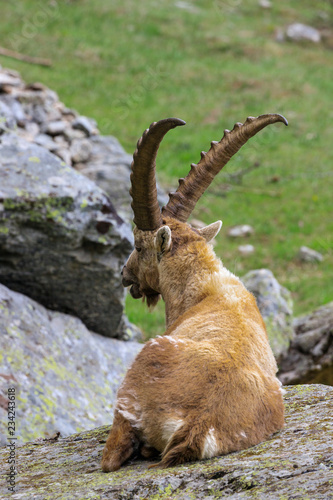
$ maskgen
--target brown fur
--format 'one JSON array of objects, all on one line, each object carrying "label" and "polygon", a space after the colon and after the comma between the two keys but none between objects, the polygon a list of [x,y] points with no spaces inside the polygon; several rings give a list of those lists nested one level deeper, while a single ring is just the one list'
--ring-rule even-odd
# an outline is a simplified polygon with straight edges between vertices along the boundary
[{"label": "brown fur", "polygon": [[167,246],[167,231],[159,240],[154,232],[135,230],[135,245],[140,251],[134,250],[124,269],[124,282],[133,284],[142,296],[162,296],[165,302],[167,330],[163,336],[147,342],[128,371],[119,390],[114,422],[103,453],[102,466],[104,471],[117,470],[131,455],[136,447],[141,447],[143,456],[150,456],[154,449],[161,453],[160,466],[167,467],[190,461],[225,454],[252,446],[266,439],[284,426],[284,410],[280,384],[276,376],[277,366],[268,342],[265,327],[254,298],[237,278],[224,268],[205,239],[186,224],[167,218],[164,222],[171,230],[171,244]]}]

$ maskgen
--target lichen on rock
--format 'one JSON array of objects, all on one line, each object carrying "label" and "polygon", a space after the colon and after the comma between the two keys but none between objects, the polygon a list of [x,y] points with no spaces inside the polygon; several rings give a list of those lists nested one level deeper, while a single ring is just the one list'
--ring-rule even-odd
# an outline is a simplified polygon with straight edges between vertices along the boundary
[{"label": "lichen on rock", "polygon": [[[116,499],[121,500],[214,499],[226,497],[234,499],[250,498],[263,500],[292,498],[326,500],[330,497],[333,487],[333,443],[331,439],[333,428],[331,411],[333,402],[333,388],[325,386],[289,386],[285,397],[286,409],[286,427],[267,441],[251,448],[224,456],[166,469],[147,469],[150,462],[133,459],[116,472],[108,474],[102,472],[100,466],[101,453],[108,433],[108,427],[103,427],[63,439],[39,440],[17,448],[17,490],[10,496],[14,500],[65,500]],[[8,453],[7,448],[1,448],[0,455],[3,479],[8,468],[6,461]],[[0,495],[6,495],[6,483],[4,479],[0,491]]]}]

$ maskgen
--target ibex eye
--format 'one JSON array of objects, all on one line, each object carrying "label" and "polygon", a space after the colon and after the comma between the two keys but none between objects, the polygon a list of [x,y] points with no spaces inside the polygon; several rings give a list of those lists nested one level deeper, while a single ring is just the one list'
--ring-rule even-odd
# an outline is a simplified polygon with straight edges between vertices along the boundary
[{"label": "ibex eye", "polygon": [[141,247],[135,247],[135,248],[137,252],[141,252]]}]

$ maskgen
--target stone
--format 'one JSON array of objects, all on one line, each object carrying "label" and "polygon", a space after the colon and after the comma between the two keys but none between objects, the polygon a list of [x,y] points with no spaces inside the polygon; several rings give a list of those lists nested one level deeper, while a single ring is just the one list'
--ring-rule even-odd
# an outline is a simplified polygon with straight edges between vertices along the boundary
[{"label": "stone", "polygon": [[321,253],[314,250],[305,246],[302,246],[299,251],[298,256],[299,259],[304,262],[322,262],[323,260],[323,256]]},{"label": "stone", "polygon": [[7,95],[0,95],[0,103],[2,102],[3,103],[10,109],[12,117],[15,119],[16,123],[20,126],[24,126],[27,120],[27,118],[25,114],[21,104],[11,95]]},{"label": "stone", "polygon": [[238,246],[238,250],[243,256],[247,256],[253,254],[255,249],[253,245],[249,244],[246,245],[242,245]]},{"label": "stone", "polygon": [[327,304],[318,308],[309,314],[294,319],[293,325],[295,333],[295,337],[292,342],[288,350],[282,357],[279,362],[279,377],[282,382],[287,384],[304,383],[320,383],[333,385],[333,301]]},{"label": "stone", "polygon": [[0,212],[0,282],[12,289],[29,296],[50,309],[76,315],[92,330],[107,336],[121,337],[122,332],[118,330],[122,319],[125,293],[121,283],[121,270],[133,246],[132,228],[120,218],[107,195],[91,181],[68,166],[50,152],[13,134],[3,134],[0,138],[0,183],[2,192],[0,201],[5,209]]},{"label": "stone", "polygon": [[318,44],[321,40],[321,36],[320,32],[316,29],[310,26],[300,23],[294,23],[289,25],[286,30],[286,34],[287,38],[293,41],[310,41]]},{"label": "stone", "polygon": [[39,135],[40,130],[38,124],[34,122],[26,122],[24,127],[20,127],[16,129],[16,133],[21,137],[30,142],[34,142],[37,135]]},{"label": "stone", "polygon": [[[304,386],[286,387],[285,403],[286,411],[286,424],[283,430],[273,435],[269,440],[248,449],[212,459],[190,463],[166,469],[148,468],[153,462],[149,460],[132,460],[115,473],[101,473],[100,463],[102,451],[109,431],[109,425],[63,438],[56,435],[48,439],[35,440],[17,449],[17,469],[16,488],[10,495],[11,500],[44,500],[49,497],[55,500],[107,499],[130,500],[150,499],[161,500],[174,499],[181,500],[204,499],[213,500],[218,498],[243,499],[253,498],[261,500],[290,498],[328,500],[332,492],[333,446],[332,440],[333,428],[332,416],[333,388],[319,385],[315,386]],[[4,475],[9,473],[8,446],[0,449],[0,464]],[[8,482],[4,479],[0,488],[0,494],[4,499],[8,494]]]},{"label": "stone", "polygon": [[62,147],[58,145],[54,150],[53,153],[56,155],[66,163],[66,165],[71,165],[71,156],[70,152],[66,147]]},{"label": "stone", "polygon": [[83,131],[78,129],[74,129],[70,127],[68,127],[64,130],[63,134],[66,140],[70,143],[71,143],[76,139],[83,139],[87,136],[86,135]]},{"label": "stone", "polygon": [[272,2],[269,0],[259,0],[259,3],[258,1],[259,6],[265,9],[270,9],[272,6]]},{"label": "stone", "polygon": [[13,87],[17,87],[21,86],[22,82],[20,78],[13,76],[7,73],[1,72],[0,73],[0,90],[7,86]]},{"label": "stone", "polygon": [[74,139],[70,147],[70,149],[71,159],[73,163],[78,163],[82,162],[83,163],[87,162],[90,158],[92,150],[92,146],[90,141],[86,139]]},{"label": "stone", "polygon": [[53,150],[57,149],[57,145],[55,141],[47,134],[39,134],[35,137],[34,141],[37,145],[41,146],[44,148],[48,149],[50,151],[55,151]]},{"label": "stone", "polygon": [[47,134],[54,136],[61,134],[64,132],[68,125],[68,123],[62,120],[58,120],[56,121],[52,121],[48,123],[47,128],[46,130]]},{"label": "stone", "polygon": [[264,320],[266,327],[271,348],[275,356],[278,360],[288,349],[291,341],[294,337],[293,320],[293,305],[290,292],[279,284],[271,271],[266,269],[252,270],[244,276],[242,280],[247,289],[255,295],[258,307]]},{"label": "stone", "polygon": [[123,342],[90,332],[80,320],[71,316],[46,309],[28,297],[13,291],[0,284],[0,440],[0,445],[5,445],[7,437],[7,411],[1,401],[6,402],[9,387],[15,387],[17,395],[17,437],[20,444],[38,438],[47,438],[59,432],[64,436],[112,422],[117,389],[129,365],[143,345],[136,342]]},{"label": "stone", "polygon": [[15,130],[16,126],[16,121],[11,109],[7,106],[7,104],[1,101],[0,102],[0,135],[5,132],[13,130]]},{"label": "stone", "polygon": [[78,117],[74,119],[72,123],[72,127],[75,129],[81,130],[88,136],[94,135],[98,133],[96,121],[84,116],[78,116]]},{"label": "stone", "polygon": [[227,234],[228,236],[233,238],[244,237],[252,235],[254,232],[253,228],[249,225],[245,224],[241,225],[240,225],[232,227],[228,229]]}]

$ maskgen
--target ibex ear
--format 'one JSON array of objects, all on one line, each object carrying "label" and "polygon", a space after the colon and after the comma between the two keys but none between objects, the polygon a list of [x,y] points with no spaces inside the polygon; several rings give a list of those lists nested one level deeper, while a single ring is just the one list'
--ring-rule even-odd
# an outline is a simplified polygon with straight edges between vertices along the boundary
[{"label": "ibex ear", "polygon": [[222,226],[222,222],[223,221],[219,220],[203,228],[198,230],[201,236],[204,237],[207,242],[210,242],[219,232]]},{"label": "ibex ear", "polygon": [[163,254],[164,254],[170,249],[171,243],[171,231],[169,227],[167,226],[162,226],[157,232],[155,242],[155,246],[157,251],[157,255],[158,261],[160,261]]}]

